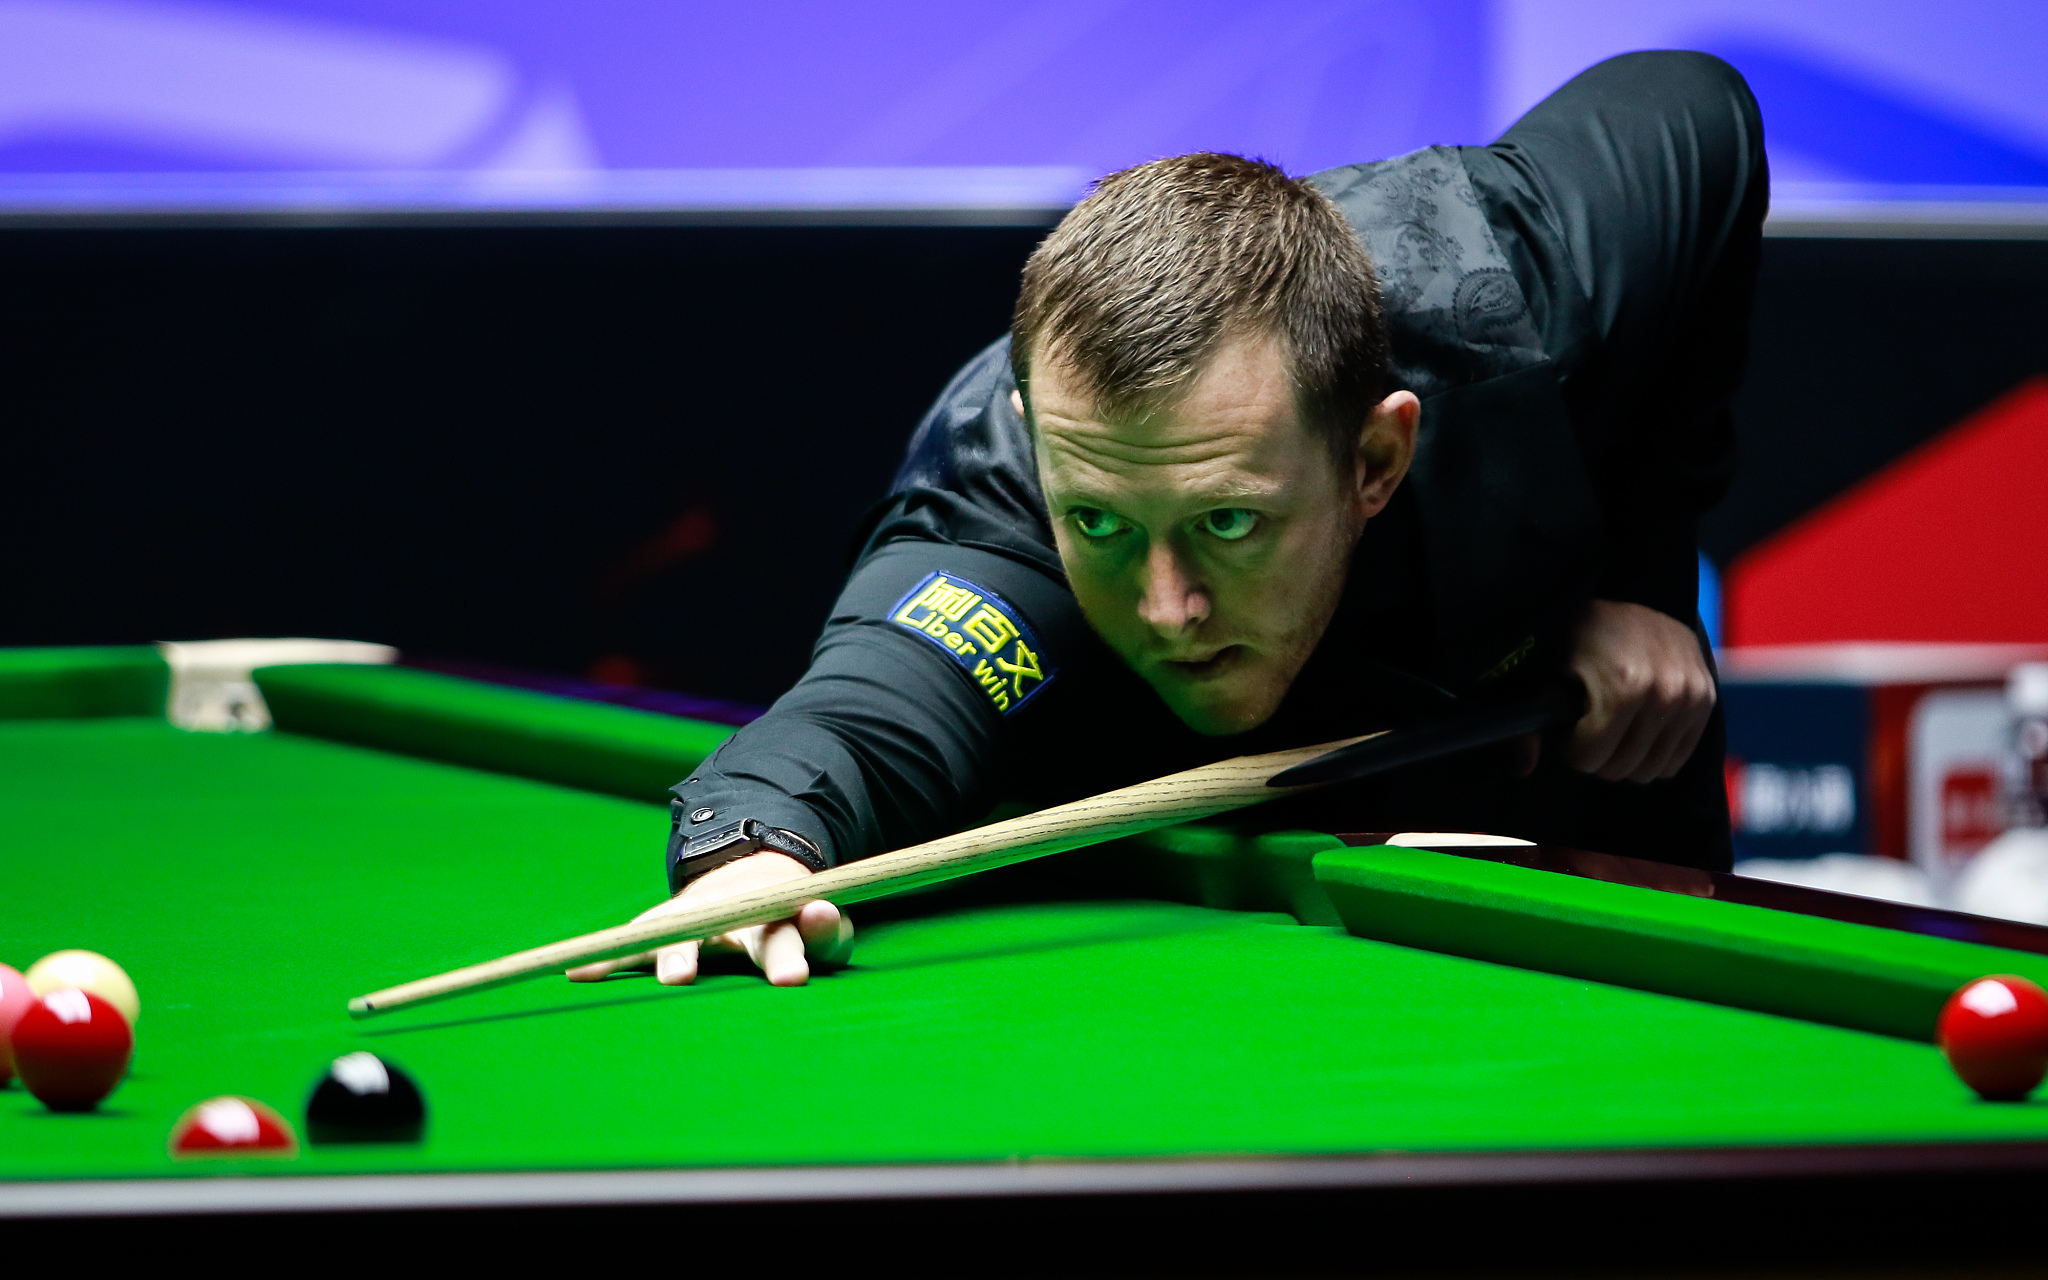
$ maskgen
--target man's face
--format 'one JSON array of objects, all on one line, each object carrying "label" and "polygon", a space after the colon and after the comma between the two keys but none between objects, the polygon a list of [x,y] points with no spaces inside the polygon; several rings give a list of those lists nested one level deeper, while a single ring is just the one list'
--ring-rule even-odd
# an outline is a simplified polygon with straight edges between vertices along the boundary
[{"label": "man's face", "polygon": [[1057,362],[1041,361],[1031,375],[1031,406],[1039,473],[1062,560],[1081,607],[1095,629],[1187,724],[1206,735],[1248,731],[1270,718],[1326,629],[1343,588],[1350,553],[1368,518],[1386,505],[1412,454],[1418,405],[1408,392],[1389,397],[1362,426],[1354,465],[1337,463],[1324,435],[1301,422],[1282,344],[1265,336],[1227,341],[1178,402],[1129,420],[1105,421]]}]

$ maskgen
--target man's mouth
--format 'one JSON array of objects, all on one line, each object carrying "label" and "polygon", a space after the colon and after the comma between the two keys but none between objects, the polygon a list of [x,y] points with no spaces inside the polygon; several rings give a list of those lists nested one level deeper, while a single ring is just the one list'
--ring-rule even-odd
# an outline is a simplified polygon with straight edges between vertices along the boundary
[{"label": "man's mouth", "polygon": [[1214,677],[1226,671],[1243,652],[1243,646],[1232,644],[1224,647],[1205,657],[1186,659],[1167,659],[1161,663],[1167,670],[1184,678],[1199,680]]}]

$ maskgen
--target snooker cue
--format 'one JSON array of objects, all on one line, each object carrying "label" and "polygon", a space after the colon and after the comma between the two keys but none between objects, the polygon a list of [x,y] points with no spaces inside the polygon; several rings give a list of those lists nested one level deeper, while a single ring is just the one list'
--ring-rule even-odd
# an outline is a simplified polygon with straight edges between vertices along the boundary
[{"label": "snooker cue", "polygon": [[1285,770],[1362,739],[1355,738],[1303,748],[1229,759],[834,867],[803,878],[576,937],[351,999],[350,1014],[361,1017],[604,959],[630,955],[681,941],[708,938],[734,929],[787,918],[805,902],[825,900],[844,905],[1244,807],[1310,788],[1274,788],[1267,782]]}]

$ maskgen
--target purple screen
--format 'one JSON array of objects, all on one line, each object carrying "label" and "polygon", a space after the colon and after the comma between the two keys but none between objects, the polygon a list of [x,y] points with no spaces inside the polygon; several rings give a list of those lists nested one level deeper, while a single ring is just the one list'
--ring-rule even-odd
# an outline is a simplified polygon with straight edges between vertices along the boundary
[{"label": "purple screen", "polygon": [[1164,154],[1208,148],[1256,153],[1303,172],[1439,143],[1481,143],[1572,72],[1631,47],[1694,47],[1721,53],[1746,71],[1765,106],[1775,172],[1788,183],[2048,189],[2048,6],[2018,0],[1918,3],[1728,0],[1027,0],[1002,5],[918,0],[757,0],[749,5],[566,0],[0,0],[0,204],[72,207],[257,203],[751,203],[1059,204],[1097,173]]}]

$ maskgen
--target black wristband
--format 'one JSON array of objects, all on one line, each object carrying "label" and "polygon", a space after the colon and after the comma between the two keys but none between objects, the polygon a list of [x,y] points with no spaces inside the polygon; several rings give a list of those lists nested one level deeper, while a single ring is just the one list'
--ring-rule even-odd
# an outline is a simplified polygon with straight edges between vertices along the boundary
[{"label": "black wristband", "polygon": [[827,869],[827,865],[821,852],[813,842],[794,831],[784,828],[768,827],[760,847],[783,853],[803,863],[814,873]]},{"label": "black wristband", "polygon": [[695,879],[723,865],[765,849],[780,852],[799,861],[815,873],[827,868],[822,854],[812,842],[791,830],[770,827],[757,819],[741,819],[712,830],[686,837],[678,830],[671,840],[668,871],[672,897]]}]

